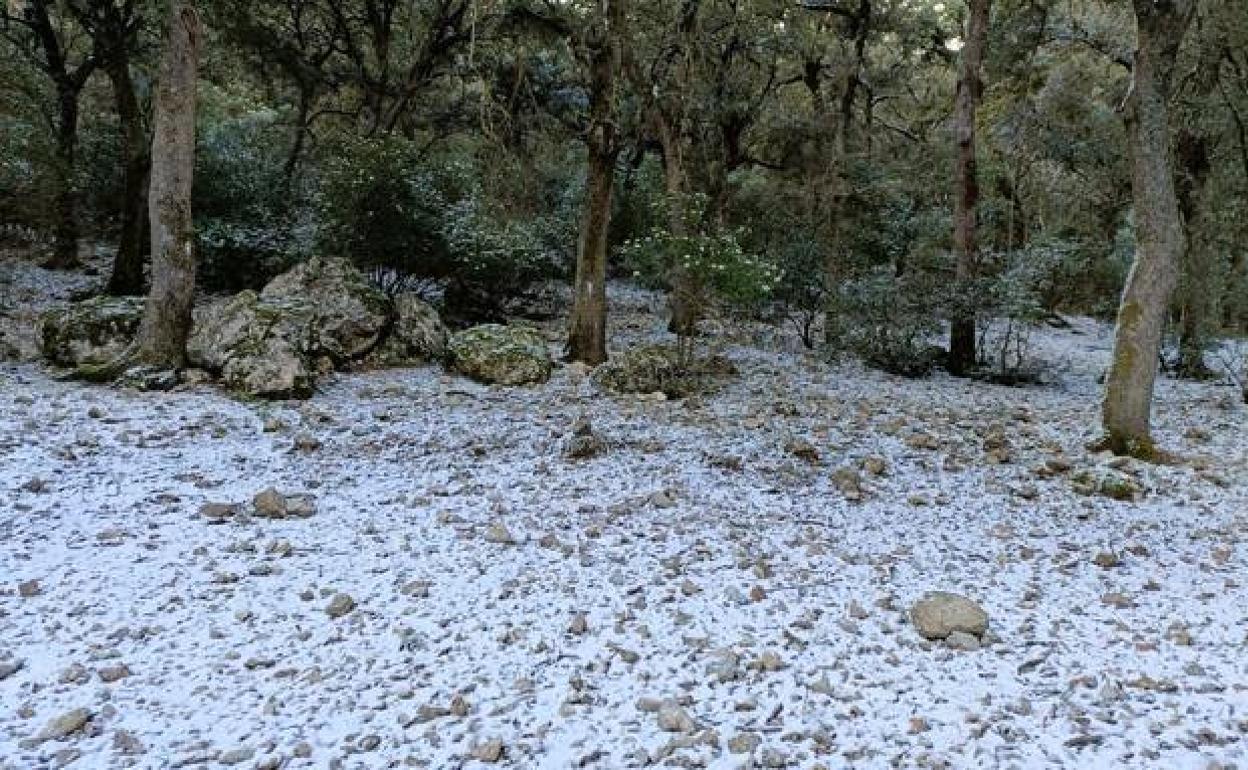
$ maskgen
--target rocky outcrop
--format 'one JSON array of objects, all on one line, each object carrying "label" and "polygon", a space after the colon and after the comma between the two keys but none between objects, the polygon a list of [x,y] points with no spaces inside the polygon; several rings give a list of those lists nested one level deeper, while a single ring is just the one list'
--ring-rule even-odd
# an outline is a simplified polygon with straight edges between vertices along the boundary
[{"label": "rocky outcrop", "polygon": [[129,343],[136,333],[143,315],[144,297],[115,297],[101,296],[54,309],[45,313],[40,320],[40,344],[44,358],[59,366],[74,367],[85,364],[102,364],[115,358]]},{"label": "rocky outcrop", "polygon": [[450,337],[448,348],[450,365],[453,370],[480,382],[493,384],[514,385],[544,382],[549,378],[553,365],[547,345],[538,332],[522,327],[491,324],[469,328]]},{"label": "rocky outcrop", "polygon": [[[434,309],[414,295],[401,295],[393,301],[371,286],[362,274],[344,260],[314,258],[273,279],[261,292],[248,291],[206,303],[195,310],[194,328],[188,343],[188,363],[218,376],[226,387],[248,397],[269,398],[307,397],[313,391],[318,373],[363,362],[394,367],[445,357],[448,333]],[[63,367],[106,363],[123,350],[137,331],[143,312],[143,298],[98,297],[45,313],[42,325],[42,348],[45,358]]]},{"label": "rocky outcrop", "polygon": [[734,376],[738,371],[731,361],[720,356],[696,358],[684,363],[674,345],[641,345],[615,355],[593,371],[592,379],[600,387],[617,394],[645,394],[661,392],[672,398],[680,398],[711,389],[724,379]]},{"label": "rocky outcrop", "polygon": [[385,341],[377,350],[375,359],[378,364],[386,366],[402,366],[422,362],[445,360],[448,348],[449,334],[437,312],[432,306],[413,293],[402,293],[393,299],[394,319],[390,332]]}]

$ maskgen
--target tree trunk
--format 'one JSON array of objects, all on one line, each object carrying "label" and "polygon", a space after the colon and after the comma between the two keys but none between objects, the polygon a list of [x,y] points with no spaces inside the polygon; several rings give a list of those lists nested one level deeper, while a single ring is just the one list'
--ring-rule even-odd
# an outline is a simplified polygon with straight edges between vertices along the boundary
[{"label": "tree trunk", "polygon": [[1204,362],[1204,353],[1209,341],[1209,323],[1216,300],[1213,271],[1213,256],[1201,235],[1205,188],[1211,171],[1208,142],[1205,137],[1186,129],[1179,133],[1177,149],[1179,177],[1176,181],[1178,205],[1183,218],[1186,246],[1182,264],[1182,277],[1180,294],[1179,355],[1177,370],[1179,376],[1203,380],[1213,374]]},{"label": "tree trunk", "polygon": [[79,266],[78,249],[79,234],[76,210],[75,163],[79,110],[78,100],[80,91],[69,86],[60,86],[58,90],[58,116],[56,149],[57,171],[57,188],[55,196],[54,253],[46,266],[55,269],[71,269]]},{"label": "tree trunk", "polygon": [[[681,139],[677,130],[665,116],[659,115],[656,121],[663,156],[665,191],[668,199],[669,231],[676,237],[687,235],[689,230],[688,193],[688,181],[685,175]],[[694,337],[700,312],[693,278],[678,261],[668,267],[670,291],[668,300],[670,315],[668,330],[684,340]]]},{"label": "tree trunk", "polygon": [[587,142],[587,179],[585,209],[576,267],[573,310],[570,321],[568,359],[596,365],[607,359],[606,336],[607,307],[605,286],[611,206],[616,161],[618,153],[614,122],[616,79],[621,66],[621,46],[624,42],[624,0],[603,0],[602,15],[589,43],[589,62],[592,100],[591,121]]},{"label": "tree trunk", "polygon": [[1116,453],[1150,458],[1155,452],[1150,430],[1150,410],[1168,302],[1176,284],[1185,241],[1176,195],[1169,142],[1168,98],[1177,55],[1195,7],[1195,0],[1178,0],[1154,4],[1153,0],[1134,0],[1137,35],[1131,86],[1123,106],[1130,155],[1136,248],[1136,256],[1125,285],[1117,319],[1114,349],[1103,403],[1102,422],[1106,433],[1104,445]]},{"label": "tree trunk", "polygon": [[195,144],[196,81],[200,41],[199,18],[191,3],[175,0],[156,95],[149,204],[152,250],[151,287],[134,349],[134,363],[176,368],[184,364],[186,343],[191,327],[195,272],[191,194]]},{"label": "tree trunk", "polygon": [[977,205],[979,194],[976,155],[976,110],[982,94],[981,68],[987,36],[991,0],[969,0],[969,16],[962,51],[955,101],[954,127],[957,146],[955,170],[954,223],[953,237],[956,257],[955,277],[959,291],[951,321],[948,370],[955,375],[965,375],[976,364],[976,323],[973,309],[970,305],[971,283],[976,277],[978,264],[977,225]]},{"label": "tree trunk", "polygon": [[121,210],[121,230],[112,272],[106,291],[112,295],[136,295],[142,293],[144,281],[143,270],[145,239],[146,186],[148,167],[148,151],[141,110],[136,95],[127,57],[119,55],[118,60],[109,63],[107,70],[112,85],[120,123],[122,156],[124,165]]}]

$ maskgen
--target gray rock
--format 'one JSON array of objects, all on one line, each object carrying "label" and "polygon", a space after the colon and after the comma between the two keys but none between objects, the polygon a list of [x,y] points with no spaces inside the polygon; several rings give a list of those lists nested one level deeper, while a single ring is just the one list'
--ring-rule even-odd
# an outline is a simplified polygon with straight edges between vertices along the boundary
[{"label": "gray rock", "polygon": [[377,350],[375,358],[378,363],[388,366],[402,366],[423,362],[443,360],[447,356],[449,333],[435,309],[411,291],[396,295],[393,301],[395,318],[390,332],[383,344]]},{"label": "gray rock", "polygon": [[14,675],[24,667],[25,661],[21,659],[16,660],[0,661],[0,681],[3,681]]},{"label": "gray rock", "polygon": [[659,728],[665,732],[692,733],[697,729],[697,725],[687,712],[673,701],[665,701],[657,713],[657,723]]},{"label": "gray rock", "polygon": [[63,740],[81,731],[89,724],[93,717],[92,712],[85,708],[76,708],[50,720],[38,735],[36,741],[48,741]]},{"label": "gray rock", "polygon": [[128,346],[137,331],[142,318],[145,299],[141,297],[116,297],[100,296],[46,312],[39,321],[41,352],[50,362],[60,366],[73,367],[81,365],[102,364],[112,360]]},{"label": "gray rock", "polygon": [[330,602],[326,607],[325,611],[330,618],[337,619],[342,617],[348,614],[354,610],[356,606],[355,600],[349,594],[343,593],[338,593],[333,596]]},{"label": "gray rock", "polygon": [[683,363],[674,345],[642,345],[615,355],[595,369],[591,379],[596,385],[611,392],[639,394],[662,393],[671,398],[681,398],[712,389],[717,383],[738,373],[735,366],[723,357],[700,358]]},{"label": "gray rock", "polygon": [[285,495],[270,487],[256,494],[253,498],[253,505],[256,515],[265,518],[279,519],[284,518],[289,514],[288,501]]},{"label": "gray rock", "polygon": [[910,610],[910,618],[918,633],[927,639],[936,640],[945,639],[955,632],[961,632],[979,638],[987,631],[989,620],[988,615],[981,606],[969,598],[959,594],[939,591],[926,593]]},{"label": "gray rock", "polygon": [[518,385],[544,382],[549,378],[553,365],[547,345],[539,333],[528,328],[490,324],[467,329],[452,336],[448,344],[449,357],[453,370],[480,382],[507,385]]}]

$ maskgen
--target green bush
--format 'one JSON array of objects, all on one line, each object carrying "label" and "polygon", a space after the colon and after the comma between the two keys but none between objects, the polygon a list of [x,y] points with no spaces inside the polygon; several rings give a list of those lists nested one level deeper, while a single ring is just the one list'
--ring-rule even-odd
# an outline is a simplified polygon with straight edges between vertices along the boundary
[{"label": "green bush", "polygon": [[216,122],[202,129],[197,148],[193,198],[201,285],[209,291],[236,291],[258,287],[312,253],[313,228],[305,183],[301,178],[286,176],[285,162],[289,152],[288,139],[276,122],[276,114],[262,111]]}]

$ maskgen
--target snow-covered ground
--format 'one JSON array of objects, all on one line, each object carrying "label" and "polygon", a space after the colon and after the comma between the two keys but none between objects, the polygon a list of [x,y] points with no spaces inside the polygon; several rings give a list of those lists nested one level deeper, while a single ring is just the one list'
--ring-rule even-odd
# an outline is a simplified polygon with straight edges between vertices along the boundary
[{"label": "snow-covered ground", "polygon": [[[1038,339],[1059,373],[1054,386],[1010,389],[938,377],[918,383],[757,344],[727,346],[743,375],[719,393],[682,402],[604,396],[575,369],[561,367],[545,387],[485,388],[430,368],[338,375],[307,403],[240,403],[208,387],[154,395],[59,382],[33,364],[0,364],[0,767],[408,767],[626,768],[631,767],[1228,767],[1248,763],[1248,444],[1244,408],[1230,387],[1161,381],[1155,417],[1162,445],[1184,457],[1176,466],[1121,465],[1146,493],[1135,503],[1075,493],[1074,476],[1112,461],[1084,450],[1097,425],[1097,373],[1107,357],[1109,329],[1086,321]],[[969,653],[922,641],[907,618],[911,603],[932,588],[964,592],[990,612],[992,643]],[[204,503],[243,503],[265,488],[315,496],[313,517],[275,520],[243,514],[215,524],[198,512]],[[581,414],[610,446],[601,457],[565,458],[563,445]],[[619,340],[657,335],[661,323],[637,313],[616,317]],[[844,466],[861,475],[864,499],[847,500],[845,478]],[[55,732],[88,719],[61,740]]]}]

